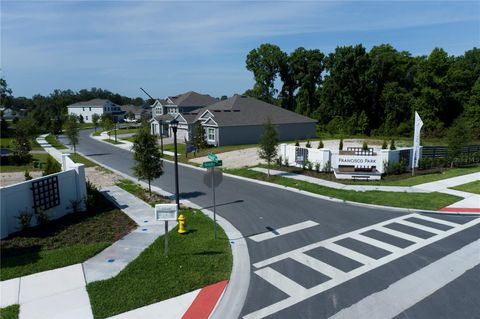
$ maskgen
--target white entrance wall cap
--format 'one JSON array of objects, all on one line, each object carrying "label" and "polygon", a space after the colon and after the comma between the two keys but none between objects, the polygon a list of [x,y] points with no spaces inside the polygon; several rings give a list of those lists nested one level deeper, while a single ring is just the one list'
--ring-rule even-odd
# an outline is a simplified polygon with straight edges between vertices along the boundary
[{"label": "white entrance wall cap", "polygon": [[178,206],[175,204],[156,204],[154,210],[155,217],[157,221],[175,221],[177,220],[178,212]]}]

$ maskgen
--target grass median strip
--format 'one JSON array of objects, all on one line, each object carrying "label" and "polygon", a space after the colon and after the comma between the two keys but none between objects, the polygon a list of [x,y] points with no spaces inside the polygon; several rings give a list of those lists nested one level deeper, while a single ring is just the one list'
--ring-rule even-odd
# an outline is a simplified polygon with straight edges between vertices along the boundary
[{"label": "grass median strip", "polygon": [[126,144],[117,140],[116,142],[114,139],[110,139],[110,138],[108,139],[103,140],[105,141],[112,144],[117,145],[122,144]]},{"label": "grass median strip", "polygon": [[454,187],[450,188],[452,189],[467,192],[476,194],[480,194],[480,180],[479,180],[468,183]]},{"label": "grass median strip", "polygon": [[179,212],[186,217],[188,234],[182,235],[177,233],[176,228],[169,233],[169,255],[165,258],[164,251],[164,237],[160,237],[115,277],[107,280],[90,283],[87,288],[95,318],[103,318],[171,298],[206,286],[229,278],[232,266],[232,258],[229,240],[221,227],[217,227],[217,240],[213,240],[213,221],[198,210],[183,209]]},{"label": "grass median strip", "polygon": [[4,280],[82,262],[105,248],[123,236],[135,227],[135,223],[100,194],[95,192],[94,205],[89,211],[72,213],[58,219],[50,221],[45,225],[33,227],[13,234],[1,241],[0,280]]},{"label": "grass median strip", "polygon": [[152,195],[150,197],[148,190],[128,179],[121,179],[115,184],[119,187],[144,201],[153,207],[156,204],[171,203],[171,200],[152,191]]},{"label": "grass median strip", "polygon": [[232,174],[273,183],[298,189],[309,192],[340,199],[348,201],[371,204],[396,207],[431,210],[437,210],[462,199],[456,196],[434,192],[432,193],[417,193],[395,192],[370,191],[360,192],[345,190],[340,190],[319,185],[287,178],[283,177],[273,176],[269,178],[266,174],[243,168],[241,169],[228,169],[224,172]]},{"label": "grass median strip", "polygon": [[61,149],[68,149],[65,145],[58,141],[58,140],[56,137],[56,136],[50,134],[46,136],[45,140],[53,147],[60,150]]}]

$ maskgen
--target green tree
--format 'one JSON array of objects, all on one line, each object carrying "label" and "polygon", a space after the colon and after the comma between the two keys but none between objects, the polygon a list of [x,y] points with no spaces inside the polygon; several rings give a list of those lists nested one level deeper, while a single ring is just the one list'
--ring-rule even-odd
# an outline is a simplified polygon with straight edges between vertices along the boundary
[{"label": "green tree", "polygon": [[258,154],[260,158],[267,161],[267,171],[269,177],[270,175],[270,165],[272,161],[276,158],[278,150],[277,151],[278,145],[278,134],[275,128],[270,119],[268,119],[264,126],[264,131],[260,139],[259,143],[259,147]]},{"label": "green tree", "polygon": [[139,179],[148,180],[149,192],[151,198],[151,182],[152,180],[160,177],[163,173],[163,163],[160,150],[155,136],[151,134],[148,126],[142,126],[138,133],[135,136],[132,149],[134,153],[134,162],[133,171],[135,176]]},{"label": "green tree", "polygon": [[201,149],[205,148],[206,144],[205,137],[205,130],[203,126],[198,122],[195,125],[194,123],[193,132],[193,142],[197,150],[201,150]]},{"label": "green tree", "polygon": [[92,122],[94,125],[95,133],[99,124],[100,118],[100,116],[96,113],[94,113],[92,116]]},{"label": "green tree", "polygon": [[100,123],[104,131],[108,131],[107,132],[110,138],[111,135],[111,132],[114,127],[114,125],[113,121],[111,117],[105,114],[104,114],[101,119],[101,123]]},{"label": "green tree", "polygon": [[127,118],[132,121],[135,120],[135,115],[130,109],[127,114]]},{"label": "green tree", "polygon": [[74,153],[76,153],[76,145],[78,145],[80,127],[78,121],[78,117],[74,115],[70,115],[67,120],[64,128],[65,134],[69,140],[71,145],[73,146]]},{"label": "green tree", "polygon": [[251,50],[247,56],[246,61],[246,69],[254,73],[255,84],[253,89],[246,92],[246,94],[254,97],[269,103],[275,103],[274,98],[277,92],[275,88],[275,80],[277,79],[280,68],[280,60],[285,57],[285,53],[282,52],[278,46],[266,43],[261,45],[256,49]]},{"label": "green tree", "polygon": [[455,161],[459,158],[462,153],[463,147],[469,142],[470,138],[470,133],[466,124],[463,118],[458,118],[449,130],[447,135],[448,139],[448,156],[451,163],[451,167],[453,167]]},{"label": "green tree", "polygon": [[0,106],[3,107],[7,106],[11,106],[12,95],[12,91],[8,86],[7,82],[3,77],[1,78],[0,79]]},{"label": "green tree", "polygon": [[30,117],[25,117],[17,122],[15,130],[15,134],[13,143],[13,147],[14,155],[19,163],[20,164],[31,162],[30,161],[32,157],[29,153],[31,150],[31,141],[35,134],[35,130],[32,118]]}]

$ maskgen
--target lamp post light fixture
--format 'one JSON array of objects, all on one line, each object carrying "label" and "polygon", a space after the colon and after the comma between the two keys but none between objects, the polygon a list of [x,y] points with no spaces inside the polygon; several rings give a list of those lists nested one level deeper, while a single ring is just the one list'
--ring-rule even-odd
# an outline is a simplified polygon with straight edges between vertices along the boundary
[{"label": "lamp post light fixture", "polygon": [[170,121],[170,125],[172,128],[174,136],[174,150],[175,170],[175,186],[176,202],[178,209],[180,209],[179,198],[179,193],[178,172],[178,161],[177,142],[177,138],[178,120],[174,119]]},{"label": "lamp post light fixture", "polygon": [[114,121],[114,125],[115,139],[115,143],[117,143],[117,123],[118,122]]},{"label": "lamp post light fixture", "polygon": [[161,142],[161,151],[162,157],[164,153],[163,138],[163,131],[164,127],[163,125],[163,121],[161,118],[159,121],[160,130],[159,130]]}]

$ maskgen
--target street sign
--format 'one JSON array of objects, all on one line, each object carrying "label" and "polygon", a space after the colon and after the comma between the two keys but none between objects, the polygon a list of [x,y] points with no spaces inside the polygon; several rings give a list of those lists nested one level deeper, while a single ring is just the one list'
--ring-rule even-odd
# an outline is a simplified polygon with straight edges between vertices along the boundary
[{"label": "street sign", "polygon": [[208,158],[212,161],[217,162],[218,160],[217,154],[216,156],[215,154],[211,152],[209,153],[208,154]]},{"label": "street sign", "polygon": [[205,168],[212,168],[220,166],[224,165],[223,164],[222,160],[219,160],[215,161],[207,161],[202,163],[202,167]]},{"label": "street sign", "polygon": [[[214,187],[218,187],[221,183],[223,179],[223,174],[221,170],[219,169],[209,169],[204,175],[204,183],[207,187],[211,188]],[[212,174],[214,175],[212,178]]]},{"label": "street sign", "polygon": [[178,212],[178,208],[176,204],[156,204],[154,209],[156,221],[176,221],[177,219]]}]

